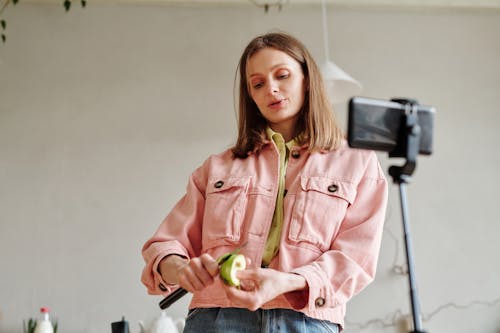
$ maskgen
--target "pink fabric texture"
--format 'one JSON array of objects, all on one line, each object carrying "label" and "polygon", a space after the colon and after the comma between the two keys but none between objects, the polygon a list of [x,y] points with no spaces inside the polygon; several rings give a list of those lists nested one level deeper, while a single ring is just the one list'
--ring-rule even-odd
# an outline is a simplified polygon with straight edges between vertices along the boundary
[{"label": "pink fabric texture", "polygon": [[[387,200],[387,181],[374,152],[349,148],[345,142],[340,148],[330,152],[309,153],[305,147],[293,147],[288,164],[285,183],[284,216],[279,252],[270,263],[269,268],[299,274],[307,280],[308,292],[292,292],[281,296],[265,304],[264,308],[288,308],[300,311],[311,317],[334,322],[343,325],[346,302],[363,289],[374,279],[381,240]],[[150,294],[161,294],[166,296],[178,287],[165,283],[157,271],[158,262],[166,255],[177,254],[188,257],[195,257],[207,252],[215,258],[247,242],[242,252],[255,265],[260,265],[263,251],[274,212],[279,179],[279,156],[274,143],[268,142],[258,155],[253,154],[245,159],[233,159],[230,150],[210,157],[189,177],[186,193],[173,208],[152,237],[145,244],[142,252],[146,264],[141,278]],[[201,307],[232,307],[220,289],[220,282],[218,278],[215,283],[193,296],[190,308]]]}]

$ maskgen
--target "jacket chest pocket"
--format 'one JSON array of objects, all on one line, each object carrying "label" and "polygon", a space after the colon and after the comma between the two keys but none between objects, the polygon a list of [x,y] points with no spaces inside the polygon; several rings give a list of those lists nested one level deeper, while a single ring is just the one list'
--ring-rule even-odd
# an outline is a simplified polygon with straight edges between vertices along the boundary
[{"label": "jacket chest pocket", "polygon": [[329,249],[332,242],[346,213],[347,208],[353,201],[356,194],[356,190],[352,183],[320,176],[314,177],[308,177],[302,176],[300,182],[300,187],[298,191],[292,213],[289,231],[289,240],[297,243],[304,242],[317,248],[321,251],[325,251]]},{"label": "jacket chest pocket", "polygon": [[224,240],[236,241],[240,239],[241,229],[245,210],[247,202],[247,195],[250,179],[250,177],[229,177],[211,180],[207,186],[203,222],[203,231],[202,240],[205,248],[210,248],[217,245]]}]

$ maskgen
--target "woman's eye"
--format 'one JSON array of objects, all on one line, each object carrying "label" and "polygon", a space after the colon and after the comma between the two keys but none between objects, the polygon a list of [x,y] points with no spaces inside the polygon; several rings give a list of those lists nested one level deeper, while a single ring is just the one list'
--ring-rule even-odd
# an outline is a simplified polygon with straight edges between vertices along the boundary
[{"label": "woman's eye", "polygon": [[258,83],[253,84],[253,88],[256,89],[261,88],[263,85],[264,84],[260,82]]},{"label": "woman's eye", "polygon": [[279,75],[278,73],[278,78],[281,79],[285,79],[289,77],[289,74],[287,73],[280,73]]}]

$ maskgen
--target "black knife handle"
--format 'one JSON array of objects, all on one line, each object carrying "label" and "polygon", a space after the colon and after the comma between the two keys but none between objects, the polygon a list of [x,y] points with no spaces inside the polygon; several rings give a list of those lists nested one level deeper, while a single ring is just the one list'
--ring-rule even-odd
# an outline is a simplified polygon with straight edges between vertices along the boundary
[{"label": "black knife handle", "polygon": [[189,292],[183,288],[179,288],[172,293],[161,301],[159,302],[159,306],[161,309],[165,309],[169,307],[175,302],[179,300],[181,298]]}]

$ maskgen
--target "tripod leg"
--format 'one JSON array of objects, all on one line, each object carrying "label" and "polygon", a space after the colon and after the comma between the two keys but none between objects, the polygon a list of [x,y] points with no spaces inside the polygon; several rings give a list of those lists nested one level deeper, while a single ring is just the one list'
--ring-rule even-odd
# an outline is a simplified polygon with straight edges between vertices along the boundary
[{"label": "tripod leg", "polygon": [[411,333],[423,333],[421,319],[417,288],[416,280],[414,270],[414,266],[412,250],[412,246],[409,227],[408,207],[407,203],[406,190],[406,183],[403,181],[399,183],[401,207],[405,243],[406,256],[408,268],[409,284],[410,288],[410,295],[414,329]]}]

